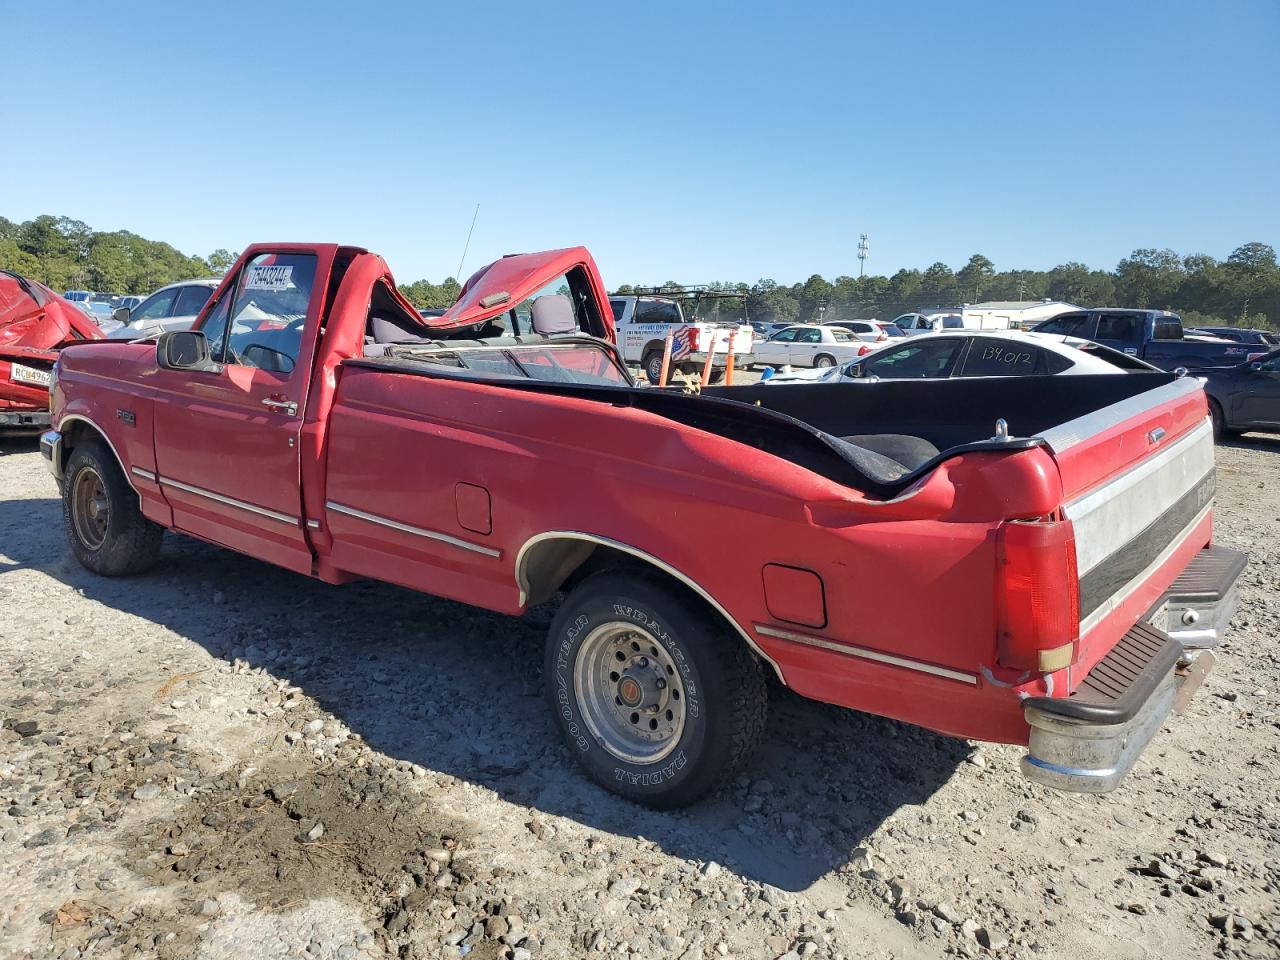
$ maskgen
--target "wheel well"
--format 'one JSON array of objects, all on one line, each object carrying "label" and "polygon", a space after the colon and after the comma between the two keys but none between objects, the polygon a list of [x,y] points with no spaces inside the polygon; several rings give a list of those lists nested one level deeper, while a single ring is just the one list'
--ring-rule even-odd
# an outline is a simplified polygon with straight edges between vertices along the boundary
[{"label": "wheel well", "polygon": [[647,343],[641,353],[642,362],[655,352],[661,353],[664,348],[664,341],[660,340],[655,340]]},{"label": "wheel well", "polygon": [[73,449],[80,444],[95,439],[101,441],[115,459],[129,487],[135,486],[114,446],[102,431],[94,424],[80,417],[75,417],[65,421],[59,432],[62,438],[61,449],[61,463],[57,466],[64,471]]},{"label": "wheel well", "polygon": [[770,666],[780,681],[786,683],[777,664],[765,655],[748,633],[706,592],[683,574],[640,551],[633,551],[625,545],[577,534],[558,535],[550,534],[530,541],[521,551],[517,559],[516,576],[523,602],[531,605],[543,602],[561,590],[569,590],[593,574],[605,570],[628,570],[657,579],[674,590],[683,593],[707,609],[710,614],[721,618],[746,641],[753,653]]}]

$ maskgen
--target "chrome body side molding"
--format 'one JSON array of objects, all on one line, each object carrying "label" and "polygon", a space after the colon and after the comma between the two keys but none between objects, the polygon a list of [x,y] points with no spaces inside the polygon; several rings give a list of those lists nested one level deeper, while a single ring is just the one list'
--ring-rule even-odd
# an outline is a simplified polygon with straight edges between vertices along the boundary
[{"label": "chrome body side molding", "polygon": [[208,490],[167,478],[161,477],[158,482],[163,486],[168,486],[185,491],[209,500],[237,508],[264,517],[295,526],[299,525],[298,518],[216,493]]},{"label": "chrome body side molding", "polygon": [[977,686],[978,680],[976,675],[927,663],[833,641],[825,638],[778,628],[762,624],[753,624],[756,632],[763,635],[819,648],[840,654],[912,670]]},{"label": "chrome body side molding", "polygon": [[501,557],[501,550],[467,541],[439,531],[427,530],[331,501],[326,501],[325,508],[374,524],[450,545],[457,548],[493,558]]}]

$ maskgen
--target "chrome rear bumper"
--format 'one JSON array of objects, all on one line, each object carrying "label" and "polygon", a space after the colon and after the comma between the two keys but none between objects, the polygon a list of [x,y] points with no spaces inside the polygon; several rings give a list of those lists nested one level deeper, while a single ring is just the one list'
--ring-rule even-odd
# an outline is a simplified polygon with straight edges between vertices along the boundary
[{"label": "chrome rear bumper", "polygon": [[1246,555],[1217,545],[1202,551],[1180,576],[1144,619],[1163,630],[1189,650],[1214,648],[1219,644],[1235,611],[1238,600],[1237,581],[1247,562]]},{"label": "chrome rear bumper", "polygon": [[[1037,783],[1071,792],[1104,793],[1115,789],[1172,712],[1182,712],[1216,661],[1213,653],[1203,648],[1218,644],[1236,604],[1236,582],[1248,559],[1242,553],[1217,546],[1201,551],[1153,610],[1152,623],[1137,623],[1090,672],[1069,698],[1029,698],[1024,704],[1024,715],[1030,727],[1029,748],[1020,765],[1024,776]],[[1160,620],[1175,628],[1171,632],[1160,629]]]}]

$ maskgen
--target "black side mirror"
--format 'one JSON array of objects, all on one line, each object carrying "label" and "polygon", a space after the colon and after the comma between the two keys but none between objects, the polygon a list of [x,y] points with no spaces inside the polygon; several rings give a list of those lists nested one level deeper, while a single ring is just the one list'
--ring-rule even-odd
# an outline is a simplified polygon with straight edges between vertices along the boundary
[{"label": "black side mirror", "polygon": [[126,325],[130,322],[130,308],[122,306],[115,308],[112,312],[112,318],[116,321]]},{"label": "black side mirror", "polygon": [[1254,361],[1249,363],[1249,369],[1260,372],[1263,369],[1261,361]]},{"label": "black side mirror", "polygon": [[851,378],[860,378],[864,376],[864,369],[861,363],[855,361],[848,364],[843,371],[845,376]]},{"label": "black side mirror", "polygon": [[212,361],[208,339],[204,333],[199,331],[169,331],[160,335],[157,341],[157,365],[166,369],[216,373],[221,372],[222,366]]}]

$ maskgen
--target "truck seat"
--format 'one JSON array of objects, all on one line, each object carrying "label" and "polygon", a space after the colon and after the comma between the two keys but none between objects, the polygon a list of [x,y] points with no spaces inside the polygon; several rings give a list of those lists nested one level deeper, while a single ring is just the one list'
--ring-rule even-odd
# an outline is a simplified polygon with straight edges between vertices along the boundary
[{"label": "truck seat", "polygon": [[536,333],[548,336],[578,332],[577,320],[569,297],[562,294],[553,294],[539,297],[533,301],[531,306],[533,328]]},{"label": "truck seat", "polygon": [[376,344],[418,343],[431,341],[432,337],[427,333],[408,327],[400,317],[390,313],[375,311],[369,316],[368,331]]}]

